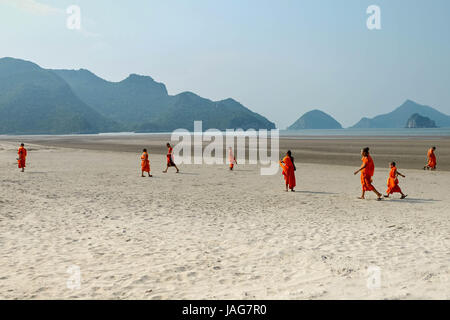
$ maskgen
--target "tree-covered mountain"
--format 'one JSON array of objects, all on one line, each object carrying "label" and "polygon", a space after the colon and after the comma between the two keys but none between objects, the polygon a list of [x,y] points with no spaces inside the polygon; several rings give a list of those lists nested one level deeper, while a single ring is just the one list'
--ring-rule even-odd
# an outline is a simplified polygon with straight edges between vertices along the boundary
[{"label": "tree-covered mountain", "polygon": [[331,116],[324,112],[320,110],[313,110],[304,114],[296,121],[286,129],[290,130],[313,129],[340,129],[342,128],[341,124],[337,121]]},{"label": "tree-covered mountain", "polygon": [[185,92],[174,96],[169,95],[164,84],[157,83],[150,77],[133,74],[121,82],[110,82],[100,78],[87,70],[46,70],[31,62],[12,58],[1,58],[0,63],[0,134],[60,134],[129,131],[151,132],[171,131],[178,128],[193,129],[193,120],[203,120],[203,129],[215,128],[223,130],[240,128],[245,129],[275,128],[275,124],[260,115],[251,111],[233,99],[214,102],[189,92]]},{"label": "tree-covered mountain", "polygon": [[257,129],[272,129],[276,126],[264,117],[251,111],[233,99],[228,99],[220,101],[213,101],[201,97],[191,92],[184,92],[173,96],[169,95],[164,84],[156,82],[150,77],[133,74],[121,82],[110,82],[102,79],[88,71],[83,70],[52,70],[66,81],[77,95],[85,102],[103,115],[108,117],[124,126],[127,130],[142,132],[171,131],[180,128],[192,130],[194,121],[203,120],[203,129],[215,128],[220,130],[241,128],[246,129],[252,128]]},{"label": "tree-covered mountain", "polygon": [[115,120],[121,122],[127,126],[139,125],[145,122],[151,121],[157,115],[164,110],[168,102],[168,94],[165,85],[154,81],[151,77],[141,76],[132,74],[127,78],[119,82],[109,82],[84,69],[78,70],[51,70],[67,82],[78,97],[79,97],[87,104],[105,116]]},{"label": "tree-covered mountain", "polygon": [[370,119],[368,118],[363,118],[351,128],[404,128],[407,121],[411,116],[416,113],[434,120],[437,126],[442,127],[450,127],[450,116],[442,113],[431,107],[419,104],[411,100],[407,100],[399,107],[393,111],[387,114],[380,115]]},{"label": "tree-covered mountain", "polygon": [[46,70],[31,62],[10,58],[1,58],[0,63],[0,133],[5,134],[53,134],[76,133],[92,133],[118,130],[118,126],[115,122],[104,117],[80,100],[72,91],[69,85],[52,71]]}]

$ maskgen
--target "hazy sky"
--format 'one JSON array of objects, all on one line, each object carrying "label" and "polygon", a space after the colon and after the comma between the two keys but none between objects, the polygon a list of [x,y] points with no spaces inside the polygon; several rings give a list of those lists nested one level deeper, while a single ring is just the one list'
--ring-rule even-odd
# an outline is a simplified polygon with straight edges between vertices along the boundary
[{"label": "hazy sky", "polygon": [[[407,99],[432,106],[450,115],[450,0],[270,0],[144,0],[140,1],[98,0],[0,0],[0,57],[9,56],[33,61],[46,68],[87,69],[110,81],[119,81],[134,73],[152,76],[155,80],[166,84],[170,94],[192,91],[204,97],[215,100],[231,97],[273,121],[281,128],[288,126],[305,112],[317,107],[329,113],[345,126],[352,125],[363,116],[371,116],[390,111]],[[67,15],[66,10],[70,5],[78,5],[81,10],[81,30],[69,30],[66,25]],[[374,4],[381,8],[381,30],[368,30],[366,8]]]}]

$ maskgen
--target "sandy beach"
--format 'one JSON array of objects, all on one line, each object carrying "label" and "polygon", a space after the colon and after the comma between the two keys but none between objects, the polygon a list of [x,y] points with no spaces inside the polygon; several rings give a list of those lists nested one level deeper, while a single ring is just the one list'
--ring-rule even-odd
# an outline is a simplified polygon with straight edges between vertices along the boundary
[{"label": "sandy beach", "polygon": [[[449,139],[374,139],[306,140],[281,139],[280,150],[292,149],[296,161],[297,193],[285,192],[281,173],[271,176],[261,176],[258,165],[238,165],[232,173],[224,165],[182,165],[180,175],[171,170],[164,175],[166,136],[138,137],[4,137],[0,139],[0,299],[402,299],[450,299],[450,215],[450,166]],[[389,161],[396,160],[407,179],[400,179],[400,185],[409,197],[402,201],[397,194],[391,199],[378,202],[373,194],[359,201],[360,179],[352,174],[360,165],[359,148],[371,145],[376,166],[374,184],[381,191],[385,192]],[[438,172],[422,171],[427,147],[438,145]],[[153,178],[140,178],[140,153],[143,147],[149,148]],[[15,161],[18,143],[26,142],[29,154],[26,173],[20,173]],[[75,288],[67,285],[77,267],[81,275],[80,286]],[[370,270],[379,270],[380,283],[373,285]]]}]

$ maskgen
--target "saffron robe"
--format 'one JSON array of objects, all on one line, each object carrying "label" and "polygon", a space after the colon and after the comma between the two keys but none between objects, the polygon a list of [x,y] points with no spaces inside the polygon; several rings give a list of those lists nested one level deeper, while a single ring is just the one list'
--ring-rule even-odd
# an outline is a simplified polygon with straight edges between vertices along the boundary
[{"label": "saffron robe", "polygon": [[376,188],[372,185],[372,177],[374,174],[374,169],[375,169],[373,160],[369,154],[367,157],[363,157],[362,160],[363,164],[361,165],[364,166],[365,164],[365,168],[361,171],[361,182],[363,191],[372,191]]},{"label": "saffron robe", "polygon": [[234,166],[235,163],[236,165],[236,160],[233,153],[233,151],[230,147],[229,151],[228,158],[231,170]]},{"label": "saffron robe", "polygon": [[427,165],[431,168],[435,169],[437,164],[436,157],[432,148],[430,149],[429,150],[427,155],[428,157],[428,163]]},{"label": "saffron robe", "polygon": [[399,184],[399,182],[397,176],[397,169],[396,167],[392,167],[390,172],[389,175],[389,177],[387,181],[387,185],[388,187],[386,193],[388,194],[392,194],[396,192],[401,194],[401,190],[398,184]]},{"label": "saffron robe", "polygon": [[296,186],[296,182],[295,175],[294,165],[289,156],[285,156],[281,162],[280,160],[280,167],[281,165],[283,171],[282,172],[285,181],[291,190]]},{"label": "saffron robe", "polygon": [[20,146],[18,150],[18,168],[24,168],[26,167],[26,163],[27,151],[24,147]]},{"label": "saffron robe", "polygon": [[175,166],[175,164],[173,160],[173,154],[172,156],[173,148],[171,147],[168,148],[167,159],[167,166]]},{"label": "saffron robe", "polygon": [[147,152],[144,152],[141,156],[141,170],[144,172],[150,172],[150,166],[149,157]]}]

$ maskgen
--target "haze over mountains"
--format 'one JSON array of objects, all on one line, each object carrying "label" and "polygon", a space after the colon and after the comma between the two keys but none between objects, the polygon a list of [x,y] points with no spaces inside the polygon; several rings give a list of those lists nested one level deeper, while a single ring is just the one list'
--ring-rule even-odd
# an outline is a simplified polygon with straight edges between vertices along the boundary
[{"label": "haze over mountains", "polygon": [[[181,128],[193,130],[194,120],[203,120],[203,131],[212,128],[221,130],[230,129],[275,129],[274,123],[247,108],[231,98],[219,101],[214,101],[203,98],[191,92],[185,92],[175,95],[169,95],[164,84],[154,81],[151,77],[132,74],[121,82],[109,82],[84,69],[76,70],[54,70],[44,69],[31,62],[12,58],[0,58],[0,134],[67,134],[129,131],[140,132],[168,132]],[[440,112],[431,107],[408,100],[392,112],[371,118],[363,118],[351,128],[404,128],[406,123],[410,123],[409,127],[426,124],[415,115],[414,122],[408,122],[411,117],[416,114],[429,119],[430,124],[434,122],[437,127],[450,127],[450,116]],[[329,115],[319,110],[313,110],[306,113],[293,123],[287,130],[316,129],[342,129],[341,124]]]},{"label": "haze over mountains", "polygon": [[47,133],[51,134],[68,133],[92,133],[102,131],[113,131],[118,129],[117,124],[103,116],[87,105],[74,94],[68,84],[55,74],[32,63],[8,58],[0,59],[0,133],[11,133],[32,134]]},{"label": "haze over mountains", "polygon": [[[445,127],[450,127],[450,116],[446,115],[431,107],[419,104],[411,100],[407,100],[399,107],[390,113],[377,116],[373,118],[363,118],[351,128],[405,128],[405,123],[408,128],[422,127],[420,128]],[[313,129],[338,129],[342,128],[339,122],[324,112],[319,110],[312,110],[303,115],[290,126],[286,129],[290,130]],[[426,123],[423,118],[426,118],[430,121]],[[410,120],[415,122],[413,124]]]},{"label": "haze over mountains", "polygon": [[154,81],[151,77],[132,75],[120,82],[110,82],[100,78],[87,70],[46,70],[31,62],[10,58],[1,58],[0,63],[0,133],[17,134],[57,134],[129,131],[148,132],[172,131],[179,128],[193,130],[194,120],[203,120],[203,130],[211,128],[221,129],[272,129],[276,126],[264,117],[248,109],[238,102],[230,98],[222,101],[211,101],[190,92],[184,92],[174,96],[168,95],[165,85]]},{"label": "haze over mountains", "polygon": [[351,128],[404,128],[405,124],[412,115],[416,113],[435,121],[436,125],[439,127],[450,127],[450,116],[447,115],[429,106],[422,105],[410,100],[406,100],[403,104],[390,113],[380,115],[373,118],[363,118]]}]

